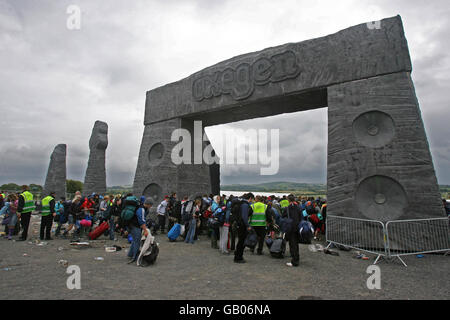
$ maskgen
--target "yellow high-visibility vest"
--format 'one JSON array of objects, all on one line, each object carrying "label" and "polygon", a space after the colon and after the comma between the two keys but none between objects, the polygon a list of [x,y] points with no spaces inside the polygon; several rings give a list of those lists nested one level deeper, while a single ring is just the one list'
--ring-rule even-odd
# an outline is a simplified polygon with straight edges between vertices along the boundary
[{"label": "yellow high-visibility vest", "polygon": [[50,202],[55,199],[54,198],[50,196],[48,196],[44,198],[41,203],[42,205],[41,212],[42,216],[46,216],[50,214],[51,214],[50,207]]},{"label": "yellow high-visibility vest", "polygon": [[266,217],[265,213],[268,206],[260,202],[257,202],[250,205],[253,211],[253,213],[250,219],[249,224],[252,226],[260,226],[264,227],[267,225],[266,221]]},{"label": "yellow high-visibility vest", "polygon": [[24,206],[21,213],[28,213],[32,212],[35,208],[35,205],[33,199],[33,194],[28,191],[26,191],[21,194],[22,195],[24,199]]}]

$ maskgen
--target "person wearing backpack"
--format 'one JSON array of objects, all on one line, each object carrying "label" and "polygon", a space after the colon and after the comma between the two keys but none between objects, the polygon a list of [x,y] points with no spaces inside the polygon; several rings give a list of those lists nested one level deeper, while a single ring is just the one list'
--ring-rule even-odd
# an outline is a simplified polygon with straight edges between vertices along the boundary
[{"label": "person wearing backpack", "polygon": [[219,246],[219,250],[224,254],[230,254],[227,247],[228,247],[228,242],[229,236],[231,208],[233,198],[231,196],[228,201],[226,201],[225,209],[225,213],[222,213],[223,219],[224,219],[223,224],[223,225],[219,227],[220,239]]},{"label": "person wearing backpack", "polygon": [[295,203],[295,199],[293,195],[288,195],[289,206],[285,208],[283,218],[288,217],[292,220],[290,231],[286,234],[286,238],[288,239],[291,258],[291,262],[285,264],[289,267],[299,267],[299,245],[298,247],[299,239],[299,234],[298,225],[302,219],[301,210],[297,204]]},{"label": "person wearing backpack", "polygon": [[252,210],[250,206],[250,202],[252,202],[255,196],[251,193],[248,193],[242,196],[244,198],[240,204],[238,217],[236,217],[237,227],[237,231],[238,241],[234,255],[234,263],[244,263],[246,262],[243,257],[244,249],[245,248],[244,243],[249,231],[251,230],[251,226],[249,224],[249,218],[252,214]]},{"label": "person wearing backpack", "polygon": [[231,199],[227,202],[231,202],[230,219],[230,235],[231,239],[230,248],[231,251],[234,251],[236,247],[237,229],[238,222],[240,215],[240,206],[243,199],[238,197],[235,197],[231,195],[230,198]]},{"label": "person wearing backpack", "polygon": [[127,220],[127,224],[128,228],[133,240],[132,240],[130,248],[128,254],[129,261],[126,263],[130,264],[136,262],[139,252],[142,233],[147,237],[150,233],[146,225],[146,216],[153,203],[149,197],[145,201],[143,206],[138,208],[133,215],[131,219]]}]

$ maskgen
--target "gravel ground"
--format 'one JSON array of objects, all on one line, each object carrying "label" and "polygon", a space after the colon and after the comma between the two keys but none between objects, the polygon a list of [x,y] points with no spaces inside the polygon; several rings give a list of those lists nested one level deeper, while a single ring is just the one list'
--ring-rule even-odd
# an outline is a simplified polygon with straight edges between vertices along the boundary
[{"label": "gravel ground", "polygon": [[[300,268],[289,268],[285,265],[289,258],[281,260],[271,258],[266,247],[262,256],[254,255],[246,250],[244,256],[248,263],[242,264],[233,264],[233,255],[226,256],[211,248],[209,239],[204,235],[193,245],[179,241],[171,243],[164,234],[156,236],[160,251],[156,264],[147,268],[127,265],[126,251],[130,245],[122,237],[116,242],[112,242],[102,235],[99,240],[91,241],[91,248],[73,249],[67,240],[57,239],[40,246],[35,243],[39,218],[33,217],[32,238],[25,242],[17,242],[0,239],[0,299],[199,299],[248,299],[253,300],[270,299],[448,299],[450,291],[449,256],[427,254],[421,260],[415,256],[404,257],[407,268],[398,261],[382,261],[378,264],[381,270],[381,289],[369,290],[365,284],[370,275],[365,271],[373,262],[375,257],[369,255],[370,260],[353,259],[355,252],[338,251],[340,256],[327,255],[320,252],[314,253],[309,250],[307,245],[300,245]],[[81,272],[81,290],[69,290],[66,285],[67,277],[66,268],[57,262],[62,259],[67,260],[69,265],[79,265]],[[124,246],[123,250],[107,254],[104,247],[113,244]],[[95,261],[94,257],[103,257],[104,261]]]}]

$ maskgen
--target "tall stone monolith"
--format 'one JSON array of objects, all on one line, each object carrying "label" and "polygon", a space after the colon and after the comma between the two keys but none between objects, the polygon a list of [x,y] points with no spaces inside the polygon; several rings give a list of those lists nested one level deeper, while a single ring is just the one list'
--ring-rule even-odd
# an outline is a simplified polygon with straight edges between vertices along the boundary
[{"label": "tall stone monolith", "polygon": [[84,182],[83,193],[85,196],[93,193],[102,194],[106,194],[106,178],[105,159],[106,149],[108,145],[108,127],[107,123],[100,121],[96,121],[94,125],[89,143],[90,153]]},{"label": "tall stone monolith", "polygon": [[51,192],[55,192],[57,199],[59,199],[66,196],[66,152],[67,148],[66,144],[58,144],[54,149],[50,157],[50,161],[45,182],[42,197],[46,196]]}]

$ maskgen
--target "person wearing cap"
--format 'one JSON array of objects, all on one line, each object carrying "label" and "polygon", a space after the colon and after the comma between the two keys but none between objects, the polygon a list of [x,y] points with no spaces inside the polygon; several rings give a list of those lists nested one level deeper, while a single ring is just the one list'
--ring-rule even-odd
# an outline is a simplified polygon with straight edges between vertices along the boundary
[{"label": "person wearing cap", "polygon": [[129,261],[126,263],[130,264],[135,262],[138,256],[140,245],[141,240],[142,232],[146,237],[150,235],[150,231],[148,229],[146,225],[146,220],[145,218],[148,213],[149,209],[154,205],[151,199],[146,199],[143,206],[139,208],[129,222],[128,221],[129,234],[131,234],[132,242],[128,254]]}]

